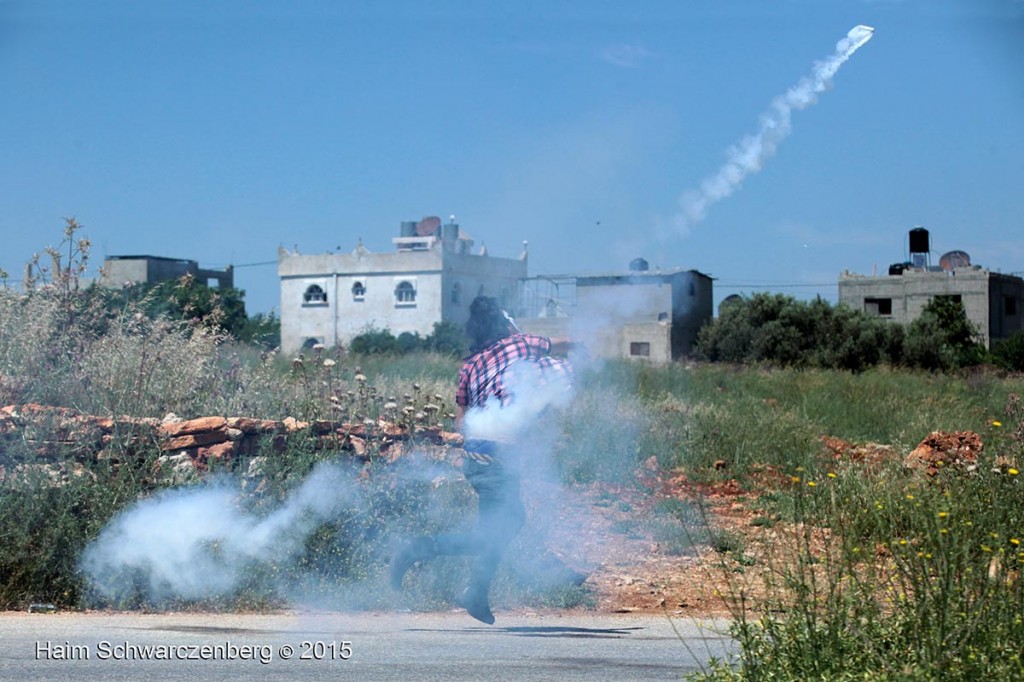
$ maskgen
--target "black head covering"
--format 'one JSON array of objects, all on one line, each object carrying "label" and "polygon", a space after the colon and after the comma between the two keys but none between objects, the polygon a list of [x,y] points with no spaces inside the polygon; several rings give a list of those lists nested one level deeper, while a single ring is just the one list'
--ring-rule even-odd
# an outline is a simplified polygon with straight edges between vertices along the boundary
[{"label": "black head covering", "polygon": [[471,342],[470,352],[477,353],[498,341],[510,335],[512,331],[512,326],[508,317],[495,298],[484,296],[477,296],[470,305],[470,317],[465,326],[465,331]]}]

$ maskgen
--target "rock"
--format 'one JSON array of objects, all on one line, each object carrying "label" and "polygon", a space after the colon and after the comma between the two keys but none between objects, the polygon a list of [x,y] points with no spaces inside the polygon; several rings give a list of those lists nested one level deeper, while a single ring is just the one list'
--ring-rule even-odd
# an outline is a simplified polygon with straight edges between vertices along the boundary
[{"label": "rock", "polygon": [[223,417],[205,417],[186,421],[166,423],[161,423],[159,429],[160,435],[171,437],[196,434],[218,430],[222,432],[226,430],[227,424],[227,420]]},{"label": "rock", "polygon": [[930,434],[905,458],[904,467],[922,472],[929,476],[936,476],[940,470],[949,469],[961,474],[973,472],[977,469],[978,455],[983,451],[983,444],[979,435],[971,431],[945,432],[937,431]]},{"label": "rock", "polygon": [[158,458],[155,464],[155,468],[159,476],[176,485],[180,485],[192,482],[197,478],[198,474],[191,455],[187,450],[169,455],[164,455]]},{"label": "rock", "polygon": [[160,446],[163,451],[170,451],[205,446],[223,442],[227,440],[226,428],[221,430],[179,436],[168,440],[164,442]]},{"label": "rock", "polygon": [[309,422],[301,421],[296,420],[294,417],[286,417],[282,423],[287,433],[291,434],[306,429],[310,426]]},{"label": "rock", "polygon": [[198,448],[198,456],[199,460],[204,462],[210,459],[229,459],[234,456],[237,449],[237,443],[233,441],[226,441],[224,442],[215,444],[210,446]]}]

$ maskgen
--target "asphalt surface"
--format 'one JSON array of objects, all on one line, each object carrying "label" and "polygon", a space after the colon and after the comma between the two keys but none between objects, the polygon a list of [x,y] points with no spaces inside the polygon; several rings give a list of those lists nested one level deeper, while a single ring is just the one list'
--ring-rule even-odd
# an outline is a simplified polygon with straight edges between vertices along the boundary
[{"label": "asphalt surface", "polygon": [[670,619],[663,615],[560,613],[498,615],[496,625],[484,626],[463,613],[371,613],[295,612],[268,614],[7,613],[0,614],[0,680],[96,681],[201,680],[564,680],[678,680],[713,657],[723,658],[732,647],[723,622]]}]

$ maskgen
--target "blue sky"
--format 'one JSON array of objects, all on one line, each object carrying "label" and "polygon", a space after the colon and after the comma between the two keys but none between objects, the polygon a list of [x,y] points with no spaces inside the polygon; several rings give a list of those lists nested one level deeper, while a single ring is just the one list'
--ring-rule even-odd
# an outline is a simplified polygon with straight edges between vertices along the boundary
[{"label": "blue sky", "polygon": [[[1024,2],[1017,0],[558,1],[302,2],[0,0],[0,265],[16,281],[31,254],[60,241],[65,216],[75,216],[93,242],[96,266],[105,255],[149,254],[197,260],[205,267],[274,262],[279,244],[308,253],[352,249],[360,237],[372,251],[387,251],[401,221],[451,215],[494,255],[515,256],[528,239],[531,274],[620,270],[636,255],[661,268],[694,268],[715,277],[716,305],[725,295],[766,290],[836,301],[836,279],[843,269],[869,274],[907,258],[907,230],[920,224],[931,230],[933,262],[946,250],[965,249],[976,263],[1005,272],[1024,272]],[[760,116],[859,23],[875,27],[873,38],[850,58],[815,104],[792,113],[792,129],[772,157],[697,223],[678,228],[681,197],[720,169],[731,147],[759,129]],[[237,269],[250,314],[278,308],[278,283],[274,264]]]}]

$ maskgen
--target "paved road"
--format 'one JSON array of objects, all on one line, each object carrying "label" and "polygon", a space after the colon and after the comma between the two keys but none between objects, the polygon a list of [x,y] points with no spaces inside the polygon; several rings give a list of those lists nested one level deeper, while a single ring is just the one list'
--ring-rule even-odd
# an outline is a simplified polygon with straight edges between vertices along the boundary
[{"label": "paved road", "polygon": [[199,680],[443,680],[679,680],[685,672],[695,670],[711,656],[723,657],[730,645],[722,623],[674,620],[658,615],[526,614],[498,614],[498,623],[485,627],[460,612],[423,614],[309,613],[290,612],[265,615],[215,614],[0,613],[0,680],[98,681]]}]

